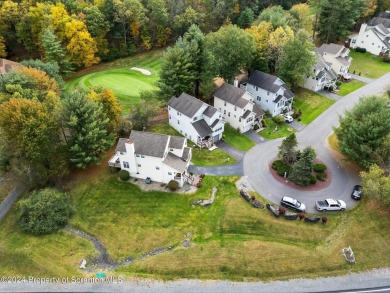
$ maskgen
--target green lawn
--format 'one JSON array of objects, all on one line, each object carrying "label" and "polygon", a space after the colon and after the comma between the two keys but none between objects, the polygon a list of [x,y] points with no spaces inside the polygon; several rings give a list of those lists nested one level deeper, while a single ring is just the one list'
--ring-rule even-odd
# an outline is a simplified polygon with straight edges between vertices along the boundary
[{"label": "green lawn", "polygon": [[335,102],[335,101],[329,98],[323,96],[311,91],[301,88],[296,91],[294,99],[293,106],[296,110],[301,109],[302,113],[300,122],[306,125],[310,123]]},{"label": "green lawn", "polygon": [[[268,280],[335,275],[387,266],[390,258],[390,234],[384,232],[390,226],[390,219],[385,211],[363,198],[357,207],[347,212],[327,214],[328,220],[326,224],[309,224],[302,221],[289,221],[271,216],[267,209],[257,210],[241,198],[234,183],[239,177],[223,177],[205,176],[202,187],[193,194],[155,192],[143,192],[137,186],[119,181],[118,175],[107,172],[97,177],[83,180],[69,192],[75,207],[75,212],[71,224],[99,238],[113,259],[118,261],[128,257],[136,257],[157,248],[171,246],[177,249],[138,261],[108,274],[153,278],[170,279],[191,278],[221,280],[228,279],[242,281]],[[82,275],[78,267],[82,258],[91,259],[95,254],[92,245],[88,242],[62,231],[51,235],[37,237],[22,233],[16,224],[16,209],[13,209],[0,226],[1,275],[63,276]],[[218,187],[214,204],[206,208],[190,206],[194,200],[210,198],[212,187]],[[358,262],[352,266],[346,263],[340,250],[351,245]],[[187,233],[192,233],[190,249],[181,247],[183,239]],[[252,193],[256,198],[265,203],[259,195]]]},{"label": "green lawn", "polygon": [[349,55],[353,58],[349,71],[351,73],[355,72],[355,74],[361,73],[362,76],[375,79],[380,77],[386,73],[390,71],[390,63],[383,62],[381,58],[375,55],[368,53],[361,53],[351,50]]},{"label": "green lawn", "polygon": [[223,140],[230,145],[236,148],[244,151],[248,151],[250,149],[254,146],[255,146],[255,143],[243,134],[242,134],[228,124],[225,124],[223,135]]},{"label": "green lawn", "polygon": [[[274,139],[284,137],[295,132],[295,129],[288,124],[284,123],[280,125],[275,123],[272,119],[273,118],[268,118],[264,119],[268,127],[260,132],[259,131],[259,135],[260,135],[266,139]],[[275,131],[276,126],[277,127],[277,131]]]},{"label": "green lawn", "polygon": [[[237,162],[237,160],[223,151],[219,149],[214,149],[216,150],[210,151],[205,148],[201,149],[196,146],[191,140],[187,140],[187,145],[192,148],[192,158],[191,160],[194,165],[199,166],[213,166],[226,165],[233,164]],[[170,126],[168,122],[160,122],[162,123],[155,124],[148,127],[147,131],[157,133],[177,136],[182,137],[182,135]]]},{"label": "green lawn", "polygon": [[[130,57],[117,60],[113,62],[101,64],[97,66],[78,72],[75,76],[67,81],[65,87],[65,91],[69,91],[79,86],[85,89],[96,86],[101,86],[109,89],[113,91],[121,104],[124,115],[127,115],[131,107],[139,102],[140,91],[156,89],[155,83],[158,81],[161,62],[162,50],[158,50],[135,55]],[[132,67],[144,68],[150,71],[152,75],[146,75],[138,71],[132,70]]]},{"label": "green lawn", "polygon": [[340,90],[337,93],[337,95],[342,96],[344,96],[364,86],[366,84],[362,82],[357,80],[353,80],[351,81],[346,83],[344,82],[339,86]]}]

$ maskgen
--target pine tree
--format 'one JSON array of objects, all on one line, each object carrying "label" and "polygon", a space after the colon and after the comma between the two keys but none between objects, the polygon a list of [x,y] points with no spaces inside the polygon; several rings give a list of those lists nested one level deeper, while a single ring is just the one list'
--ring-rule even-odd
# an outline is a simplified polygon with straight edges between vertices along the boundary
[{"label": "pine tree", "polygon": [[60,42],[51,30],[49,28],[43,31],[42,38],[42,44],[45,51],[45,62],[56,62],[60,68],[60,72],[65,75],[70,73],[72,71],[72,67],[66,56],[65,50],[62,47]]},{"label": "pine tree", "polygon": [[300,159],[294,164],[290,174],[289,179],[293,182],[298,185],[305,186],[309,185],[311,180],[311,176],[313,172],[315,155],[315,151],[310,147],[311,146],[307,147],[302,151]]},{"label": "pine tree", "polygon": [[297,152],[296,148],[297,144],[297,141],[295,133],[293,133],[285,138],[282,142],[281,147],[280,145],[279,150],[278,157],[282,159],[285,164],[289,163],[293,163],[296,162],[297,158]]},{"label": "pine tree", "polygon": [[67,133],[66,141],[68,142],[70,161],[78,168],[82,168],[84,169],[90,165],[99,163],[99,155],[113,145],[114,137],[112,134],[107,133],[106,129],[109,119],[103,116],[102,106],[97,103],[87,99],[82,93],[76,91],[68,95],[64,101],[64,114],[63,125],[65,129],[64,133]]}]

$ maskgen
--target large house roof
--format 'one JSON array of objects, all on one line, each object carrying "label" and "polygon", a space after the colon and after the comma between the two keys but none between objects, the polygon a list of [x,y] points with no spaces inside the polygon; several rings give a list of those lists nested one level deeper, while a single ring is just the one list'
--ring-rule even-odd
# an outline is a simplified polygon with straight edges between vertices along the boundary
[{"label": "large house roof", "polygon": [[[284,96],[288,99],[289,99],[295,96],[294,95],[284,82],[277,77],[257,70],[255,70],[250,76],[248,80],[248,83],[261,88],[270,92],[275,93],[281,88],[285,89],[284,90]],[[281,85],[277,84],[281,82]]]},{"label": "large house roof", "polygon": [[188,117],[192,118],[202,107],[205,103],[196,98],[185,93],[182,93],[178,98],[174,97],[173,97],[169,100],[168,105]]},{"label": "large house roof", "polygon": [[1,58],[0,59],[0,74],[3,74],[8,72],[13,69],[20,67],[20,64],[16,62]]},{"label": "large house roof", "polygon": [[124,152],[126,152],[125,144],[127,140],[127,138],[119,138],[115,151]]},{"label": "large house roof", "polygon": [[367,24],[370,26],[375,26],[379,24],[381,24],[385,26],[386,28],[390,28],[390,19],[387,18],[375,17],[370,20],[369,20]]},{"label": "large house roof", "polygon": [[255,103],[253,107],[253,112],[257,113],[256,114],[256,115],[261,116],[263,116],[265,113],[264,112],[259,105]]},{"label": "large house roof", "polygon": [[325,53],[334,54],[334,55],[338,53],[345,48],[344,47],[343,45],[333,44],[334,43],[330,44],[324,44],[320,47],[314,50],[317,52],[321,54]]},{"label": "large house roof", "polygon": [[380,29],[382,32],[386,34],[386,35],[390,33],[389,29],[385,27],[382,23],[381,23],[376,26],[376,27]]},{"label": "large house roof", "polygon": [[[164,158],[163,163],[180,172],[184,172],[186,169],[188,163],[181,158],[171,153],[168,153],[166,157]],[[190,151],[186,151],[188,157],[188,152]]]},{"label": "large house roof", "polygon": [[164,157],[165,152],[169,139],[169,135],[164,135],[146,132],[142,132],[133,130],[130,135],[129,140],[134,143],[134,150],[135,154],[137,154],[162,158]]},{"label": "large house roof", "polygon": [[211,106],[208,106],[206,110],[205,110],[203,114],[209,117],[210,119],[217,111],[217,109]]},{"label": "large house roof", "polygon": [[214,96],[229,103],[239,107],[239,108],[243,108],[248,104],[249,100],[243,98],[246,92],[245,90],[240,88],[234,87],[234,86],[227,83],[224,83],[215,91]]},{"label": "large house roof", "polygon": [[170,139],[169,144],[169,148],[180,149],[182,149],[185,143],[185,141],[186,139],[181,137],[171,136]]}]

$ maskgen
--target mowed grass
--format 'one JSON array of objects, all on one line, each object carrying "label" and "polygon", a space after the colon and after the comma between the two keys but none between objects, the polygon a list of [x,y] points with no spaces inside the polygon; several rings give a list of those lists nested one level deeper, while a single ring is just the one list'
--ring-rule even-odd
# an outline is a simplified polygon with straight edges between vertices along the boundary
[{"label": "mowed grass", "polygon": [[[206,147],[201,149],[195,145],[191,140],[187,140],[187,145],[192,148],[192,157],[191,161],[194,165],[199,166],[216,166],[233,164],[237,162],[237,160],[220,149],[216,149],[210,152]],[[151,125],[147,129],[147,131],[157,133],[177,136],[182,137],[182,135],[170,126],[168,122],[163,122]]]},{"label": "mowed grass", "polygon": [[[123,115],[127,115],[131,107],[139,103],[140,92],[144,91],[157,89],[156,84],[159,78],[159,74],[161,63],[162,50],[157,50],[148,52],[117,60],[112,62],[100,64],[77,73],[70,79],[66,82],[65,91],[70,91],[78,87],[86,89],[93,87],[98,86],[112,90],[120,103],[123,111]],[[146,75],[130,68],[135,67],[146,69],[150,71],[152,75]]]},{"label": "mowed grass", "polygon": [[356,80],[351,80],[351,81],[346,83],[344,82],[339,86],[340,90],[337,93],[337,95],[342,96],[344,96],[364,86],[365,84],[366,83]]},{"label": "mowed grass", "polygon": [[97,254],[92,244],[86,240],[77,237],[62,230],[51,235],[35,236],[22,232],[17,223],[17,209],[16,204],[1,222],[0,229],[0,256],[1,260],[0,271],[0,275],[7,276],[13,276],[56,277],[76,276],[80,277],[83,275],[79,268],[82,258],[93,258]]},{"label": "mowed grass", "polygon": [[[272,119],[273,118],[267,118],[265,119],[264,119],[267,125],[267,128],[266,128],[260,132],[259,131],[259,135],[265,138],[270,140],[272,139],[281,138],[289,135],[295,132],[295,129],[288,124],[287,123],[279,124],[275,123]],[[275,131],[276,127],[278,129]]]},{"label": "mowed grass", "polygon": [[329,98],[323,96],[314,92],[301,88],[299,88],[295,94],[293,105],[296,110],[301,109],[302,113],[300,122],[306,125],[310,123],[315,119],[323,112],[336,102]]},{"label": "mowed grass", "polygon": [[378,56],[368,53],[361,53],[351,50],[349,55],[353,58],[349,71],[349,72],[357,74],[361,73],[361,77],[362,76],[375,79],[380,77],[386,73],[390,71],[390,63],[386,63]]},{"label": "mowed grass", "polygon": [[243,134],[242,134],[228,124],[225,124],[224,129],[223,136],[223,140],[230,145],[236,148],[245,151],[251,150],[250,149],[255,146],[255,143],[250,139]]}]

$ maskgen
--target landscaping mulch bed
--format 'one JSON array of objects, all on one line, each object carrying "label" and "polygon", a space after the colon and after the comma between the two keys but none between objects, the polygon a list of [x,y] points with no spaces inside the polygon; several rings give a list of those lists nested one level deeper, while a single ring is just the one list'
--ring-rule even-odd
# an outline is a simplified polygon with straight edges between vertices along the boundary
[{"label": "landscaping mulch bed", "polygon": [[[324,172],[327,176],[325,180],[326,181],[323,181],[317,180],[316,184],[307,186],[299,186],[289,181],[288,182],[288,178],[280,177],[276,170],[272,169],[272,162],[270,162],[269,165],[269,170],[272,175],[276,180],[285,185],[298,190],[313,191],[317,191],[325,188],[329,186],[332,180],[332,174],[329,169],[325,170]],[[320,161],[316,160],[316,163],[321,163]]]}]

